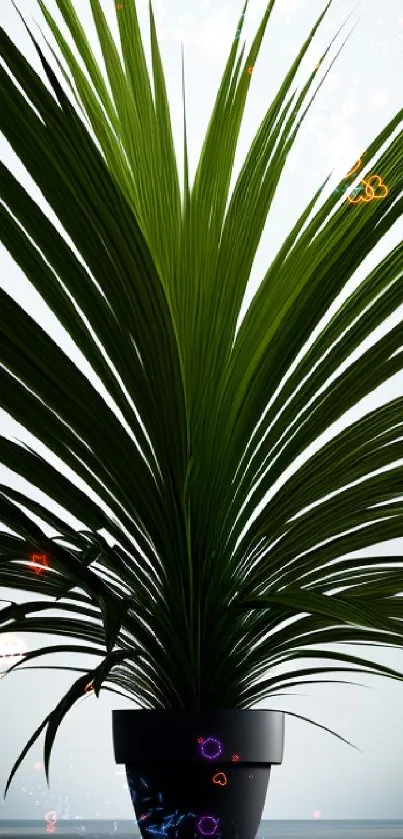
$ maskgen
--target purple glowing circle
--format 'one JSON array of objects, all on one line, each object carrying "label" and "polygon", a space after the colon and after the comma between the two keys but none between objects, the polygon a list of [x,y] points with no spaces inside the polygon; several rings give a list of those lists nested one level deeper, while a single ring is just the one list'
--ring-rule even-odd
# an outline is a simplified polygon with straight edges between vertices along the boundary
[{"label": "purple glowing circle", "polygon": [[[207,737],[203,742],[200,747],[201,752],[203,756],[208,759],[214,759],[218,757],[222,753],[223,749],[221,742],[217,738],[211,737]],[[206,754],[204,750],[207,744],[211,742],[217,744],[217,750],[215,754]]]},{"label": "purple glowing circle", "polygon": [[[205,816],[200,819],[197,827],[200,833],[204,836],[208,836],[208,837],[212,836],[216,833],[218,826],[219,819],[215,819],[214,817],[210,816]],[[210,832],[202,828],[202,822],[207,821],[205,820],[209,820],[214,823],[213,828]]]}]

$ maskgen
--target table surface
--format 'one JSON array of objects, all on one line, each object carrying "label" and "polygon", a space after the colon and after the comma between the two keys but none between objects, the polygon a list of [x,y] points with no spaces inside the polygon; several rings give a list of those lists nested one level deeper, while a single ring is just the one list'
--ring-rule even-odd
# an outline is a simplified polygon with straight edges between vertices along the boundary
[{"label": "table surface", "polygon": [[[403,820],[374,821],[370,820],[335,821],[317,820],[312,819],[304,821],[263,821],[255,839],[403,839]],[[58,821],[54,831],[47,830],[45,821],[0,821],[0,839],[9,839],[52,836],[66,839],[77,839],[81,836],[87,839],[103,839],[108,836],[117,839],[142,839],[134,821],[105,820],[101,821],[80,819],[73,821]]]}]

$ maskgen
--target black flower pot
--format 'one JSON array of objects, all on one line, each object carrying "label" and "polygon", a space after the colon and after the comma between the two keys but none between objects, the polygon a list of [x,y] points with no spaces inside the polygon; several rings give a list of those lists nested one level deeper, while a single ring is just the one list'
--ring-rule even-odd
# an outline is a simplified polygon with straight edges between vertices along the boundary
[{"label": "black flower pot", "polygon": [[120,710],[113,712],[113,733],[115,761],[126,764],[127,778],[139,828],[144,839],[203,839],[208,836],[217,839],[254,839],[258,829],[265,801],[271,766],[282,762],[284,739],[284,713],[262,710],[195,710],[173,711]]}]

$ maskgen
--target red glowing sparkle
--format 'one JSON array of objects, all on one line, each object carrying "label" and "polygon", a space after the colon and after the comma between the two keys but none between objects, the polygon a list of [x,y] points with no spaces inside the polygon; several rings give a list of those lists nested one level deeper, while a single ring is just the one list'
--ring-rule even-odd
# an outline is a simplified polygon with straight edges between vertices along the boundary
[{"label": "red glowing sparkle", "polygon": [[54,811],[50,811],[50,812],[46,814],[45,819],[47,823],[46,831],[47,833],[51,833],[55,832],[55,830],[57,822],[57,813]]},{"label": "red glowing sparkle", "polygon": [[9,667],[21,660],[27,649],[25,642],[16,635],[8,635],[0,637],[0,665],[5,662]]},{"label": "red glowing sparkle", "polygon": [[240,760],[240,756],[238,754],[234,754],[233,756],[232,754],[231,761],[236,762]]},{"label": "red glowing sparkle", "polygon": [[203,737],[199,737],[197,740],[197,741],[199,744],[203,743],[204,738]]},{"label": "red glowing sparkle", "polygon": [[49,565],[46,554],[36,554],[34,553],[30,555],[30,564],[33,571],[37,574],[41,573],[46,567],[49,567]]}]

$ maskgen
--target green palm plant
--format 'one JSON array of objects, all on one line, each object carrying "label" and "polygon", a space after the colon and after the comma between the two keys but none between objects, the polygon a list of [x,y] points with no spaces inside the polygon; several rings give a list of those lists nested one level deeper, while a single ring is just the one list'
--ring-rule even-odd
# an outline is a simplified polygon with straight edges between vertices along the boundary
[{"label": "green palm plant", "polygon": [[[267,270],[238,330],[240,309],[262,231],[289,152],[316,93],[308,101],[316,69],[299,92],[293,87],[297,70],[330,4],[323,11],[282,83],[257,132],[230,197],[229,189],[238,137],[251,78],[247,68],[255,64],[275,0],[270,1],[247,56],[240,41],[246,2],[230,52],[191,188],[189,184],[183,64],[184,169],[181,183],[173,142],[169,108],[153,13],[150,6],[152,77],[145,60],[134,0],[126,0],[117,11],[122,61],[98,0],[90,4],[106,67],[109,90],[70,0],[56,0],[86,70],[87,76],[42,0],[37,0],[61,53],[51,52],[71,93],[67,95],[31,34],[49,83],[49,90],[2,28],[0,32],[0,128],[64,227],[81,260],[3,163],[0,170],[0,231],[3,244],[84,355],[114,402],[116,413],[48,335],[5,291],[1,290],[1,406],[91,488],[95,501],[30,447],[0,436],[0,461],[83,524],[79,531],[27,495],[1,484],[0,519],[7,530],[0,533],[0,585],[39,595],[33,602],[9,605],[0,611],[0,629],[67,636],[71,642],[28,652],[20,664],[53,652],[87,653],[103,658],[95,668],[62,668],[82,673],[29,740],[8,778],[6,790],[26,753],[45,727],[45,776],[56,731],[65,714],[88,687],[116,692],[149,709],[247,708],[286,689],[338,672],[360,672],[402,679],[396,670],[328,647],[333,644],[401,646],[402,590],[401,556],[370,555],[360,559],[351,553],[403,535],[402,479],[401,396],[341,430],[278,486],[281,476],[330,425],[403,366],[403,324],[395,326],[340,372],[340,366],[375,328],[403,302],[403,244],[396,246],[364,279],[307,347],[310,336],[351,275],[403,212],[403,143],[401,110],[368,147],[366,160],[389,186],[388,198],[354,206],[332,195],[315,211],[326,182],[317,191]],[[327,658],[329,666],[305,666],[306,658]],[[270,672],[280,664],[288,666],[281,675]],[[64,616],[46,616],[55,606]],[[38,568],[38,552],[48,563]]]}]

